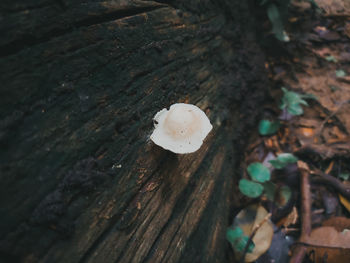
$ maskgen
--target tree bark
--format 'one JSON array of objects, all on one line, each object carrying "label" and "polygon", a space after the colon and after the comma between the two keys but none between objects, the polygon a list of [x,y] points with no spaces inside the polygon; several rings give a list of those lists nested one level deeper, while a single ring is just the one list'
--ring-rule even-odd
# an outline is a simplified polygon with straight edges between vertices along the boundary
[{"label": "tree bark", "polygon": [[[210,1],[206,0],[166,1],[119,0],[113,1],[43,0],[2,1],[0,5],[0,77],[1,81],[0,96],[0,262],[153,262],[232,262],[232,253],[225,237],[226,229],[232,219],[232,208],[239,206],[235,192],[237,168],[248,134],[257,127],[256,118],[267,87],[263,57],[254,37],[254,19],[250,13],[247,1],[230,0]],[[206,112],[214,127],[201,149],[193,154],[175,155],[156,146],[149,139],[153,127],[152,118],[156,112],[177,102],[194,103]]]}]

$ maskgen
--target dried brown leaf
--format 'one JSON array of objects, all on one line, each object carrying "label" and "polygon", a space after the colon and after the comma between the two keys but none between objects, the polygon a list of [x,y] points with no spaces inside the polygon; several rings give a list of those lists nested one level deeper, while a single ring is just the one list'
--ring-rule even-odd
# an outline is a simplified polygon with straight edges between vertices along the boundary
[{"label": "dried brown leaf", "polygon": [[326,174],[329,174],[333,168],[334,165],[334,161],[332,160],[329,165],[325,171]]},{"label": "dried brown leaf", "polygon": [[322,224],[322,226],[333,226],[338,232],[342,232],[345,229],[350,229],[350,218],[342,217],[332,217],[332,218],[325,220]]},{"label": "dried brown leaf", "polygon": [[332,226],[323,226],[325,227],[321,227],[314,229],[309,237],[304,237],[303,242],[312,245],[326,247],[331,247],[346,248],[350,249],[350,231],[340,232],[339,232]]},{"label": "dried brown leaf", "polygon": [[[264,207],[255,205],[251,205],[239,212],[236,217],[233,225],[241,228],[246,236],[250,236],[256,226],[263,222],[268,213]],[[273,225],[270,220],[266,220],[260,227],[257,231],[252,239],[255,245],[254,250],[250,253],[245,254],[245,262],[252,262],[254,261],[267,251],[271,244],[272,238],[274,233],[273,229]],[[236,253],[237,259],[241,257],[240,253]]]},{"label": "dried brown leaf", "polygon": [[293,225],[297,222],[298,216],[298,212],[295,206],[294,206],[292,210],[287,216],[283,218],[276,224],[278,227],[283,226],[287,228],[288,226]]},{"label": "dried brown leaf", "polygon": [[333,227],[329,226],[325,226],[314,229],[309,237],[305,237],[301,242],[308,244],[308,250],[309,254],[312,251],[315,255],[315,262],[324,262],[323,259],[326,258],[328,263],[337,262],[337,263],[350,261],[350,231],[339,232]]},{"label": "dried brown leaf", "polygon": [[[345,4],[345,2],[348,0],[315,0],[318,6],[326,12],[326,15],[337,15],[346,13]],[[349,13],[349,10],[348,11]]]}]

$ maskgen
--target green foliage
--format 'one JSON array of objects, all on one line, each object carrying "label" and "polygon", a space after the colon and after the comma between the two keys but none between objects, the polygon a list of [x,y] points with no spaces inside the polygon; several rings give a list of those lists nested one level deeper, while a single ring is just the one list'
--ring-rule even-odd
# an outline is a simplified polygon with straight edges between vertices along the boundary
[{"label": "green foliage", "polygon": [[266,182],[263,184],[264,190],[264,194],[268,200],[273,201],[274,201],[276,192],[276,185],[273,183],[269,181],[270,182]]},{"label": "green foliage", "polygon": [[264,183],[263,182],[269,181],[271,176],[270,173],[269,169],[261,163],[257,162],[251,164],[247,167],[247,171],[248,173],[254,181],[260,182]]},{"label": "green foliage", "polygon": [[[235,247],[237,251],[242,252],[244,251],[244,249],[246,246],[249,240],[249,237],[247,236],[243,236],[242,238],[237,241],[239,242],[237,242]],[[252,241],[249,245],[247,252],[247,253],[251,253],[254,249],[255,245]]]},{"label": "green foliage", "polygon": [[263,184],[264,190],[264,194],[266,198],[270,201],[274,202],[278,207],[282,207],[285,206],[290,199],[292,195],[290,188],[287,186],[283,186],[279,188],[273,183],[269,181],[270,182],[266,182]]},{"label": "green foliage", "polygon": [[230,243],[234,243],[236,239],[240,238],[243,234],[243,230],[239,227],[235,227],[234,229],[230,228],[229,227],[226,233],[226,237],[227,239]]},{"label": "green foliage", "polygon": [[280,105],[280,109],[287,109],[288,112],[292,115],[299,115],[303,114],[303,108],[300,106],[303,105],[308,106],[308,103],[303,99],[316,99],[315,95],[309,94],[304,94],[304,95],[291,91],[287,90],[286,88],[282,87],[282,90],[284,94],[282,98],[282,101]]},{"label": "green foliage", "polygon": [[245,195],[249,197],[254,198],[258,197],[263,193],[264,187],[261,183],[263,183],[270,180],[271,175],[270,174],[270,170],[261,163],[257,162],[251,164],[247,167],[247,171],[250,176],[253,180],[253,181],[245,179],[241,179],[239,183],[239,188],[241,192]]},{"label": "green foliage", "polygon": [[350,177],[350,173],[341,173],[337,176],[340,178],[344,180],[348,180]]},{"label": "green foliage", "polygon": [[[273,3],[270,3],[267,7],[267,13],[268,17],[272,24],[272,31],[278,40],[286,42],[290,41],[288,36],[284,30],[283,21],[282,17],[281,17],[279,8]],[[290,1],[285,1],[288,2]]]},{"label": "green foliage", "polygon": [[[288,10],[290,2],[290,0],[261,0],[260,3],[261,6],[266,6],[266,9],[267,15],[272,25],[272,31],[277,39],[284,42],[288,42],[290,40],[287,34],[284,29],[284,22],[287,21],[288,15]],[[309,0],[313,7],[319,8],[315,1],[313,0]]]},{"label": "green foliage", "polygon": [[255,182],[245,179],[241,179],[239,182],[239,188],[242,193],[247,196],[253,198],[259,197],[262,194],[263,190],[263,186],[259,183]]},{"label": "green foliage", "polygon": [[272,25],[272,31],[277,39],[281,41],[287,42],[289,41],[289,37],[288,36],[284,30],[284,23],[287,19],[290,0],[281,0],[277,1],[271,0],[262,0],[259,5],[266,6],[266,9],[267,15]]},{"label": "green foliage", "polygon": [[259,123],[259,133],[262,135],[269,135],[273,134],[277,132],[280,126],[280,123],[276,121],[262,120]]},{"label": "green foliage", "polygon": [[[230,228],[227,230],[226,235],[227,240],[232,244],[236,251],[240,252],[244,252],[243,251],[246,246],[248,241],[249,241],[249,237],[245,235],[244,236],[243,230],[239,227],[235,227],[234,229]],[[252,241],[249,246],[248,249],[248,253],[251,253],[254,249],[255,246],[253,241]]]},{"label": "green foliage", "polygon": [[314,1],[316,0],[309,0],[309,1],[313,7],[318,8],[316,9],[320,10],[320,8],[316,2]]},{"label": "green foliage", "polygon": [[333,56],[330,55],[330,56],[325,57],[325,58],[327,61],[337,63],[337,59]]},{"label": "green foliage", "polygon": [[273,167],[277,169],[281,169],[287,166],[288,164],[297,162],[298,160],[293,154],[287,153],[281,153],[283,154],[279,154],[275,160],[271,160],[269,161]]},{"label": "green foliage", "polygon": [[339,77],[345,77],[346,76],[346,72],[345,71],[340,69],[341,70],[336,70],[336,76]]}]

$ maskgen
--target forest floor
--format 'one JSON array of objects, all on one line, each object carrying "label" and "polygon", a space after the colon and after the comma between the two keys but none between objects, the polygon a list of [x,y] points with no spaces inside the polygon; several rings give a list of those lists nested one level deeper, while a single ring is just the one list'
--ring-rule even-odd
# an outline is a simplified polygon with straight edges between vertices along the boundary
[{"label": "forest floor", "polygon": [[[288,262],[288,256],[292,256],[292,262],[350,262],[350,222],[350,1],[334,0],[314,0],[320,9],[314,9],[308,1],[292,1],[288,21],[284,27],[291,41],[266,46],[267,58],[266,65],[272,85],[270,90],[271,100],[264,105],[262,120],[278,121],[281,126],[275,133],[263,136],[257,133],[248,146],[242,164],[243,178],[249,178],[247,167],[253,162],[260,162],[270,168],[273,194],[269,196],[266,181],[264,185],[264,195],[259,199],[266,209],[274,226],[274,233],[271,246],[267,253],[258,259],[258,262]],[[302,105],[303,113],[293,115],[280,108],[283,95],[282,87],[289,91],[315,98],[306,100],[309,105]],[[300,160],[281,169],[274,169],[269,161],[276,158],[280,153],[291,153]],[[252,202],[242,194],[242,202],[245,208]],[[277,194],[285,186],[288,190],[288,194]],[[264,38],[272,37],[267,29]],[[263,27],[270,27],[268,20]],[[254,246],[264,246],[258,243]]]}]

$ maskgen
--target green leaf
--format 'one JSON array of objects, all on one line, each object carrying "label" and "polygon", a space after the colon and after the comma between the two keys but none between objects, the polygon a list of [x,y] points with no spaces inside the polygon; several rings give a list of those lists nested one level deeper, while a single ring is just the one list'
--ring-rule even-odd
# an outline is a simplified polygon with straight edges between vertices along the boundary
[{"label": "green leaf", "polygon": [[[227,240],[232,244],[237,251],[242,252],[244,249],[246,245],[249,240],[249,237],[244,235],[244,234],[243,230],[239,227],[238,226],[233,229],[234,228],[228,228],[226,235]],[[251,242],[248,248],[248,253],[251,253],[253,250],[255,246],[253,242]]]},{"label": "green leaf", "polygon": [[283,88],[282,89],[284,93],[283,101],[285,102],[287,106],[291,104],[299,104],[301,100],[301,95],[297,93],[292,91],[288,91],[287,89]]},{"label": "green leaf", "polygon": [[320,8],[315,1],[316,0],[309,0],[309,1],[312,5],[314,7],[318,9],[320,9]]},{"label": "green leaf", "polygon": [[[305,106],[309,106],[309,104],[303,99],[301,99],[300,99],[299,103],[305,105]],[[302,95],[300,95],[301,98],[304,96]]]},{"label": "green leaf", "polygon": [[230,228],[227,229],[226,236],[227,240],[231,243],[233,243],[244,234],[242,229],[239,227],[235,227],[234,229]]},{"label": "green leaf", "polygon": [[271,164],[275,169],[281,169],[285,167],[286,166],[285,164],[280,162],[279,160],[275,159],[276,160],[271,160],[269,161]]},{"label": "green leaf", "polygon": [[345,77],[347,75],[345,71],[343,70],[336,70],[336,76],[339,77]]},{"label": "green leaf", "polygon": [[286,108],[289,113],[293,115],[299,115],[303,114],[303,109],[300,104],[302,104],[308,107],[308,103],[302,98],[311,98],[315,99],[316,97],[310,94],[306,94],[302,95],[292,91],[289,91],[283,87],[282,88],[282,89],[284,93],[280,106],[280,110],[281,108],[282,110]]},{"label": "green leaf", "polygon": [[275,35],[278,40],[283,41],[289,41],[289,37],[287,35],[284,30],[282,18],[281,19],[280,13],[276,5],[272,3],[268,5],[267,9],[267,13],[268,17],[272,24],[272,31]]},{"label": "green leaf", "polygon": [[259,183],[254,182],[246,179],[241,179],[239,183],[239,188],[242,193],[247,196],[253,198],[259,197],[262,194],[263,190],[263,186]]},{"label": "green leaf", "polygon": [[268,168],[261,163],[257,162],[250,164],[247,168],[248,173],[254,181],[261,182],[269,181],[270,179],[270,172]]},{"label": "green leaf", "polygon": [[269,135],[273,134],[277,132],[280,126],[280,123],[277,121],[261,120],[259,123],[259,127],[258,127],[260,135]]},{"label": "green leaf", "polygon": [[301,104],[292,104],[288,106],[287,110],[290,114],[295,115],[302,115],[303,113],[303,108],[299,105]]},{"label": "green leaf", "polygon": [[281,153],[283,154],[279,154],[275,160],[271,160],[269,161],[273,167],[277,169],[281,169],[287,166],[288,164],[297,162],[298,160],[293,154],[287,153]]},{"label": "green leaf", "polygon": [[[249,237],[247,236],[242,236],[241,238],[236,241],[233,245],[235,249],[239,252],[243,252],[245,247],[246,247],[248,240],[249,242]],[[252,242],[251,242],[248,248],[248,253],[250,253],[254,250],[255,244]]]},{"label": "green leaf", "polygon": [[279,160],[286,163],[294,163],[298,161],[298,158],[293,155],[294,154],[288,153],[282,153],[278,155],[277,158]]},{"label": "green leaf", "polygon": [[[261,225],[255,234],[254,245],[255,243],[255,249],[251,252],[252,254],[248,256],[255,260],[269,249],[274,234],[273,225],[269,219],[265,221],[265,217],[268,215],[268,211],[261,205],[254,204],[246,207],[239,212],[235,217],[233,224],[233,228],[239,226],[243,231],[245,236],[251,236],[254,229],[256,225]],[[243,256],[233,245],[232,246],[237,253],[239,257]],[[261,239],[257,237],[264,237]]]},{"label": "green leaf", "polygon": [[337,61],[337,59],[333,56],[331,55],[324,58],[327,60],[327,61],[336,63]]},{"label": "green leaf", "polygon": [[337,176],[340,178],[344,180],[348,180],[350,176],[350,173],[341,173]]},{"label": "green leaf", "polygon": [[[237,251],[242,252],[244,249],[246,245],[249,240],[249,237],[244,235],[244,234],[243,230],[239,227],[235,227],[234,229],[232,228],[228,228],[226,235],[227,240],[232,244]],[[254,242],[251,242],[248,248],[248,253],[251,253],[255,247]]]},{"label": "green leaf", "polygon": [[263,185],[264,189],[264,194],[268,200],[273,201],[274,201],[276,192],[276,185],[270,181],[269,182],[265,182]]}]

